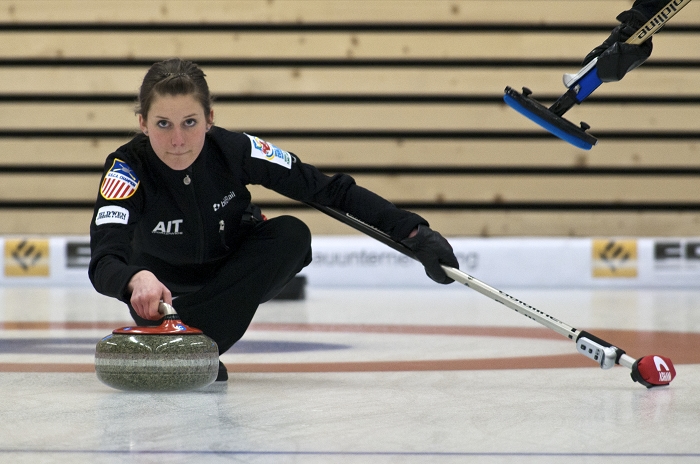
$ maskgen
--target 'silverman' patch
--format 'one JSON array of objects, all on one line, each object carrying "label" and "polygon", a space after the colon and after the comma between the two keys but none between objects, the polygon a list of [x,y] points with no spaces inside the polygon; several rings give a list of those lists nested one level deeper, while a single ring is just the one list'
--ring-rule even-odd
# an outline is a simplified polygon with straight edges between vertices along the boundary
[{"label": "'silverman' patch", "polygon": [[246,134],[251,139],[251,156],[255,158],[266,160],[290,169],[292,165],[292,157],[290,153],[280,149],[269,143],[257,137]]},{"label": "'silverman' patch", "polygon": [[115,159],[112,166],[105,176],[100,191],[102,197],[108,200],[118,200],[128,198],[134,194],[138,187],[140,182],[133,170],[122,160]]},{"label": "'silverman' patch", "polygon": [[104,224],[110,223],[123,224],[128,224],[129,215],[129,211],[123,207],[115,206],[102,206],[98,211],[95,220],[95,224],[98,226]]}]

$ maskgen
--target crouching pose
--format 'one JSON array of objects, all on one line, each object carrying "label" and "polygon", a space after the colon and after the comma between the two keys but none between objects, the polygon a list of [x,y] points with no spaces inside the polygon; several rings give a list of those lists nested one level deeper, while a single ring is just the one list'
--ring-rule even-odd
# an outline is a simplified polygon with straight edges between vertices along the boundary
[{"label": "crouching pose", "polygon": [[[212,101],[204,73],[195,63],[173,59],[154,64],[145,75],[139,94],[137,113],[141,133],[107,157],[91,224],[91,260],[88,274],[96,291],[125,302],[138,325],[157,325],[162,316],[157,312],[160,300],[173,305],[184,323],[200,329],[217,343],[221,355],[243,336],[260,304],[274,297],[303,268],[311,262],[310,230],[302,221],[289,215],[265,219],[251,201],[247,185],[257,183],[295,200],[305,201],[338,208],[381,230],[410,248],[423,264],[429,277],[443,285],[451,282],[440,265],[459,266],[449,243],[417,214],[396,208],[392,203],[359,186],[346,174],[327,176],[298,157],[252,135],[232,132],[214,125]],[[220,363],[219,380],[227,380],[226,368]]]}]

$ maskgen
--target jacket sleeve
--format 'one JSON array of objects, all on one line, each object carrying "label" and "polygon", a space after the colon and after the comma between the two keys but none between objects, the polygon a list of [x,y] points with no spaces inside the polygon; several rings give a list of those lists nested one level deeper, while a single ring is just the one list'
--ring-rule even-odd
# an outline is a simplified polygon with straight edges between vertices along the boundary
[{"label": "jacket sleeve", "polygon": [[[403,240],[420,224],[429,225],[426,220],[414,213],[398,208],[393,204],[375,193],[357,185],[352,177],[345,174],[325,175],[313,166],[302,162],[296,154],[285,152],[255,137],[248,136],[251,140],[251,148],[243,163],[248,183],[262,185],[290,198],[304,202],[314,202],[322,205],[335,207],[385,232],[395,240]],[[280,156],[266,158],[256,153],[256,143],[268,145],[271,153],[276,153]]]},{"label": "jacket sleeve", "polygon": [[[126,290],[129,281],[134,274],[143,268],[129,265],[131,253],[131,243],[135,227],[140,215],[143,189],[139,187],[140,182],[126,162],[118,157],[113,154],[107,159],[98,194],[90,227],[91,261],[87,272],[94,288],[100,293],[128,303],[130,297]],[[108,182],[122,182],[117,187],[125,189],[120,192],[109,190]],[[130,187],[134,190],[129,193]]]},{"label": "jacket sleeve", "polygon": [[643,14],[647,19],[651,19],[654,15],[664,8],[664,6],[668,4],[669,0],[636,0],[633,5],[632,9],[636,10]]},{"label": "jacket sleeve", "polygon": [[374,226],[390,235],[396,241],[400,241],[408,237],[411,232],[419,225],[429,226],[429,222],[417,214],[398,208],[392,203],[376,194],[362,187],[355,184],[353,180],[351,185],[340,198],[339,209],[348,213],[369,224]]}]

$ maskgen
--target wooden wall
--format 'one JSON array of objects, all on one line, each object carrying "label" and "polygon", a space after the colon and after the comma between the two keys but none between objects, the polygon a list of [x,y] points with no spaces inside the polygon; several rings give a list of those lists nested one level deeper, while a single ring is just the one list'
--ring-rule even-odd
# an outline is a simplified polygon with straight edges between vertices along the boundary
[{"label": "wooden wall", "polygon": [[[134,100],[142,77],[152,62],[175,56],[196,60],[204,69],[216,98],[215,113],[217,125],[258,135],[328,172],[349,172],[361,184],[422,215],[447,236],[646,236],[699,235],[700,223],[700,4],[690,3],[654,40],[653,58],[621,82],[603,85],[583,104],[564,115],[573,122],[587,121],[600,144],[585,152],[550,136],[501,102],[505,86],[532,88],[535,98],[547,104],[563,93],[562,73],[576,71],[583,56],[607,36],[618,13],[633,4],[628,0],[259,0],[135,1],[90,0],[0,1],[0,234],[87,234],[104,158],[135,131]],[[268,215],[291,213],[305,219],[315,233],[353,233],[348,227],[266,190],[253,188],[254,197]]]}]

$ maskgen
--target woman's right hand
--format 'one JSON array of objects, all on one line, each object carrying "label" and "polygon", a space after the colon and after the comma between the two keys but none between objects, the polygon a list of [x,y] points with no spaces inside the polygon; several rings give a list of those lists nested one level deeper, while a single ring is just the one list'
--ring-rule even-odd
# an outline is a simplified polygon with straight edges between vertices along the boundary
[{"label": "woman's right hand", "polygon": [[148,320],[157,320],[163,317],[158,310],[161,301],[172,305],[172,295],[168,288],[160,282],[154,274],[147,270],[143,270],[136,273],[129,282],[128,289],[131,293],[131,297],[130,301],[131,305],[139,316]]}]

